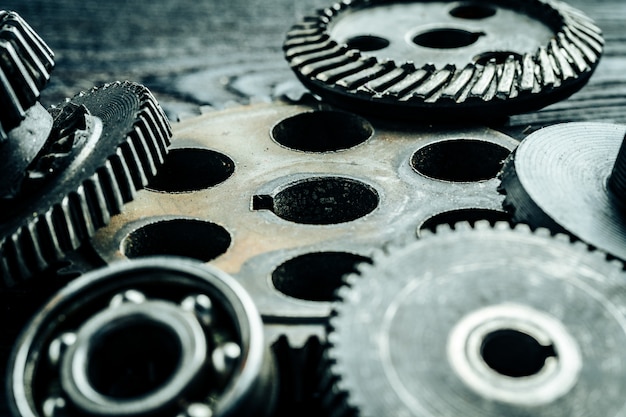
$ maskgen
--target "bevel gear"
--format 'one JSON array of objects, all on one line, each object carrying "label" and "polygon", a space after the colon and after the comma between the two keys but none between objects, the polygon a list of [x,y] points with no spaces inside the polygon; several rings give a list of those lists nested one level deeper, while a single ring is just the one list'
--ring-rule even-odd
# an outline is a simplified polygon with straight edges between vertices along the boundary
[{"label": "bevel gear", "polygon": [[452,122],[464,120],[488,119],[535,110],[567,97],[583,86],[598,65],[604,42],[600,30],[589,17],[563,2],[550,0],[508,1],[487,0],[478,2],[345,0],[306,17],[289,31],[284,46],[285,56],[296,75],[309,89],[331,103],[358,111],[389,117]]},{"label": "bevel gear", "polygon": [[250,297],[234,279],[218,269],[180,258],[155,257],[150,259],[122,263],[93,271],[72,282],[49,300],[28,325],[15,347],[9,364],[8,401],[10,410],[15,417],[82,416],[128,416],[167,415],[183,417],[268,416],[272,413],[278,389],[275,365],[264,339],[261,319]]},{"label": "bevel gear", "polygon": [[545,228],[531,232],[527,225],[513,227],[499,222],[493,227],[479,221],[473,229],[466,223],[437,228],[437,233],[399,247],[392,247],[375,257],[373,265],[363,265],[359,274],[347,277],[348,287],[340,288],[329,335],[330,377],[336,380],[326,391],[326,402],[338,415],[383,416],[506,416],[521,415],[546,416],[623,416],[626,401],[621,393],[626,386],[626,355],[621,347],[626,341],[625,319],[626,275],[618,262],[608,262],[603,253],[591,251],[583,242],[572,243],[566,235],[551,236]]},{"label": "bevel gear", "polygon": [[120,212],[123,204],[133,199],[137,190],[143,188],[156,173],[156,168],[163,163],[171,132],[169,124],[156,100],[146,87],[130,82],[116,82],[81,93],[50,111],[54,119],[50,133],[37,154],[27,167],[17,191],[13,197],[0,200],[0,285],[9,286],[20,280],[26,279],[63,258],[64,254],[77,248],[99,228],[107,224],[111,216]]}]

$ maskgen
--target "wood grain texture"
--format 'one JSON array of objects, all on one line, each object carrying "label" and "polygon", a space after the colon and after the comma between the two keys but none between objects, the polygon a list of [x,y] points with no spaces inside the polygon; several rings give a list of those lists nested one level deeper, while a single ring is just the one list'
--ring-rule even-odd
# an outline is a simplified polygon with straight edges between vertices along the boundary
[{"label": "wood grain texture", "polygon": [[[245,103],[252,97],[273,97],[289,91],[299,91],[301,87],[284,60],[282,50],[283,37],[290,26],[312,10],[329,4],[329,0],[203,0],[159,0],[141,1],[119,0],[7,0],[1,7],[19,12],[47,42],[56,53],[56,65],[51,82],[43,94],[42,103],[46,106],[58,103],[80,91],[110,81],[127,79],[143,83],[151,89],[171,119],[197,113],[200,106],[209,105],[218,108],[229,102]],[[566,121],[597,121],[626,123],[626,3],[622,0],[570,0],[571,4],[589,14],[604,31],[606,42],[605,54],[588,85],[570,98],[534,113],[513,116],[503,124],[494,123],[494,127],[519,138],[543,126]],[[37,287],[26,287],[0,293],[0,376],[4,376],[6,359],[19,329],[53,289],[61,286],[64,280],[56,280]],[[0,386],[0,415],[6,415],[4,386]]]}]

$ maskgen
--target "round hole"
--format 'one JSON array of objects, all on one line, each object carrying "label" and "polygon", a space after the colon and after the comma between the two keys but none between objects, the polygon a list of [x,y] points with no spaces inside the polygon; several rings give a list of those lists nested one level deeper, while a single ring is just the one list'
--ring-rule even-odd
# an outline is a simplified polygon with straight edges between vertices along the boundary
[{"label": "round hole", "polygon": [[503,375],[511,377],[526,377],[539,373],[544,366],[547,358],[557,356],[553,346],[543,346],[535,339],[529,335],[512,329],[503,329],[488,334],[483,341],[481,348],[481,354],[486,364],[495,371]]},{"label": "round hole", "polygon": [[158,175],[150,181],[149,188],[155,191],[174,193],[178,193],[196,191],[212,187],[223,182],[233,174],[235,167],[234,162],[228,157],[218,152],[206,149],[187,148],[172,149],[167,156],[165,163],[160,169]]},{"label": "round hole", "polygon": [[156,390],[170,379],[179,365],[182,349],[180,342],[172,330],[158,324],[144,320],[137,319],[120,323],[102,331],[100,335],[92,341],[91,348],[89,352],[87,373],[90,384],[99,393],[110,397],[124,399],[140,397]]},{"label": "round hole", "polygon": [[497,52],[488,52],[475,56],[474,59],[475,63],[481,65],[486,65],[493,60],[497,64],[504,64],[511,55],[516,61],[521,61],[523,56],[518,53],[507,51],[499,51]]},{"label": "round hole", "polygon": [[379,200],[377,192],[370,186],[352,179],[330,177],[332,178],[315,178],[302,181],[289,186],[280,192],[274,197],[272,210],[279,217],[296,223],[326,225],[352,221],[367,215],[377,207]]},{"label": "round hole", "polygon": [[419,34],[413,37],[413,42],[417,45],[430,48],[443,49],[448,49],[464,47],[474,44],[484,33],[480,32],[471,32],[459,29],[441,28],[443,29],[434,29]]},{"label": "round hole", "polygon": [[356,49],[364,52],[371,51],[375,51],[383,49],[387,47],[390,43],[387,39],[380,37],[372,35],[363,35],[350,38],[346,41],[347,46],[352,49]]},{"label": "round hole", "polygon": [[334,293],[343,283],[342,277],[349,273],[356,272],[356,265],[363,262],[372,263],[371,259],[363,256],[341,252],[321,252],[302,255],[287,261],[276,268],[272,275],[272,280],[276,289],[284,294],[294,298],[312,301],[329,302],[334,300]]},{"label": "round hole", "polygon": [[449,12],[451,16],[462,19],[477,20],[483,19],[494,16],[496,13],[496,9],[485,5],[482,5],[469,3],[467,4],[463,4],[454,8]]},{"label": "round hole", "polygon": [[122,252],[129,258],[135,258],[156,255],[169,255],[193,258],[205,262],[216,258],[227,251],[231,241],[229,233],[222,227],[214,223],[189,219],[174,219],[148,224],[133,231],[126,236],[122,243]]},{"label": "round hole", "polygon": [[496,177],[500,170],[504,160],[510,153],[508,149],[494,143],[484,141],[467,139],[457,139],[453,140],[446,140],[432,143],[416,151],[413,155],[410,162],[415,171],[428,177],[440,180],[455,182],[468,182],[485,180]]},{"label": "round hole", "polygon": [[373,135],[373,127],[364,118],[348,113],[329,111],[316,111],[296,115],[279,122],[272,130],[272,136],[275,141],[288,148],[308,152],[327,152],[348,149],[366,141]]},{"label": "round hole", "polygon": [[471,209],[460,209],[441,213],[429,218],[420,226],[420,230],[429,230],[435,233],[437,226],[445,224],[452,226],[457,223],[464,221],[473,224],[477,221],[482,220],[486,220],[493,224],[499,221],[511,221],[510,217],[506,212],[487,209],[469,208]]}]

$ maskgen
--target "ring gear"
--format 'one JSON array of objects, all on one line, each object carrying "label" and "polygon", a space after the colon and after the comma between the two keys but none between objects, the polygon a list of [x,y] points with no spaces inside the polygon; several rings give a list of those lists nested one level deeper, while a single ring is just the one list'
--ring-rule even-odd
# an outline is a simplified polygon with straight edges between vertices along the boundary
[{"label": "ring gear", "polygon": [[148,260],[126,262],[93,271],[72,282],[52,298],[33,319],[16,345],[9,366],[9,407],[15,417],[74,416],[143,416],[147,415],[198,416],[266,416],[271,414],[277,392],[276,369],[268,348],[265,344],[261,319],[250,297],[234,279],[218,269],[180,258],[154,257]]},{"label": "ring gear", "polygon": [[[508,158],[500,175],[502,182],[500,188],[505,195],[504,207],[511,213],[514,221],[528,224],[532,227],[546,227],[554,232],[568,233],[622,260],[626,260],[626,223],[623,212],[623,180],[625,173],[624,163],[626,155],[617,156],[625,136],[626,126],[613,124],[580,122],[555,125],[541,129],[528,136]],[[611,178],[617,181],[617,187],[611,187]]]},{"label": "ring gear", "polygon": [[[626,341],[626,331],[623,327],[626,277],[619,262],[608,262],[603,253],[591,251],[582,242],[572,243],[566,235],[551,236],[545,228],[533,232],[523,224],[512,229],[507,223],[498,223],[493,227],[479,221],[473,229],[466,223],[440,227],[435,234],[379,254],[373,265],[362,265],[360,275],[347,276],[348,287],[341,287],[329,336],[330,377],[337,380],[325,394],[326,402],[341,415],[354,415],[355,409],[361,417],[401,415],[425,417],[458,415],[473,416],[531,415],[536,416],[621,416],[626,402],[621,393],[626,386],[626,355],[621,347]],[[598,380],[616,390],[597,390]]]},{"label": "ring gear", "polygon": [[130,82],[115,82],[80,94],[58,107],[51,110],[54,119],[52,131],[36,158],[31,162],[16,199],[2,200],[3,207],[0,213],[0,280],[4,286],[9,286],[20,280],[26,279],[63,258],[64,254],[79,247],[82,242],[94,234],[95,230],[107,224],[111,216],[120,212],[124,203],[131,201],[137,190],[143,188],[156,173],[156,168],[162,164],[171,133],[168,121],[155,99],[146,87]]},{"label": "ring gear", "polygon": [[[336,105],[378,115],[450,122],[490,118],[535,110],[567,97],[582,87],[590,77],[599,61],[604,42],[600,29],[583,13],[560,1],[540,0],[505,2],[493,0],[459,6],[457,2],[439,1],[384,2],[373,0],[344,0],[305,18],[288,32],[284,48],[286,58],[298,78],[313,92]],[[529,34],[539,38],[517,52],[518,43],[529,40]],[[485,25],[495,25],[497,36],[491,37],[483,30]],[[523,27],[522,35],[507,40],[507,33]],[[500,23],[501,15],[513,14],[511,22]],[[412,25],[407,32],[400,33],[399,27],[405,22]],[[434,26],[433,19],[439,19],[451,28]],[[463,57],[467,51],[476,53]],[[379,31],[383,37],[375,36]]]}]

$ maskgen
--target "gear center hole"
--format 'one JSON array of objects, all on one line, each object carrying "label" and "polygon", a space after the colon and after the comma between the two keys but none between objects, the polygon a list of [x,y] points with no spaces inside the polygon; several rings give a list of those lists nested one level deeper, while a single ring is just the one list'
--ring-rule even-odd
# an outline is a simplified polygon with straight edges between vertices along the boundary
[{"label": "gear center hole", "polygon": [[533,337],[525,333],[511,329],[502,329],[490,333],[486,335],[482,343],[481,350],[481,355],[486,364],[492,369],[503,375],[516,378],[522,377],[526,377],[538,374],[544,366],[547,359],[551,357],[555,358],[558,356],[553,344],[546,346],[541,344]]},{"label": "gear center hole", "polygon": [[412,38],[412,42],[419,46],[437,49],[452,49],[470,46],[478,41],[480,37],[486,34],[483,32],[470,32],[465,30],[449,28],[442,28],[438,29],[433,29],[417,34]]},{"label": "gear center hole", "polygon": [[126,323],[118,323],[106,329],[92,341],[92,347],[89,352],[87,375],[90,383],[97,392],[110,397],[122,399],[136,398],[153,392],[170,380],[178,368],[182,352],[182,347],[180,341],[174,332],[166,327],[146,320],[133,320]]}]

